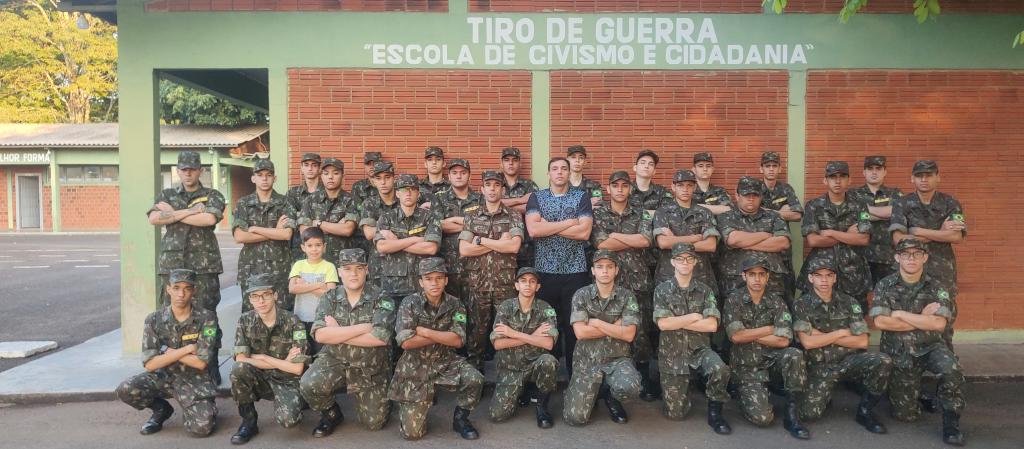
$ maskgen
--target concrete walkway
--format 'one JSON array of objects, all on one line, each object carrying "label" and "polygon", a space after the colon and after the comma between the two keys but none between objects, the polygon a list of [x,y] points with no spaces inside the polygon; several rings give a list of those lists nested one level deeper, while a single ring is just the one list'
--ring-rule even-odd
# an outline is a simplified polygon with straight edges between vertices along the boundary
[{"label": "concrete walkway", "polygon": [[[91,339],[83,343],[0,373],[0,403],[42,403],[105,400],[112,399],[114,390],[121,381],[143,370],[140,357],[123,355],[121,344],[121,330],[116,330]],[[958,343],[956,349],[967,377],[971,382],[993,382],[1024,381],[1024,343]],[[219,388],[221,395],[229,393],[229,374],[232,364],[230,353],[234,340],[235,328],[240,312],[241,293],[237,285],[222,290],[222,300],[218,310],[219,323],[224,333],[222,350],[219,359],[223,382]],[[488,365],[488,381],[493,382],[493,369]]]}]

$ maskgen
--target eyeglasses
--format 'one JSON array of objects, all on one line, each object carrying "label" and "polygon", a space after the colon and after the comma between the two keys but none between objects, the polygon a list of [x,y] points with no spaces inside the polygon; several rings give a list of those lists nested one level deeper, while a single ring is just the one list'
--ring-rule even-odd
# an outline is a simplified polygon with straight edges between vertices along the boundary
[{"label": "eyeglasses", "polygon": [[903,260],[920,260],[924,258],[927,254],[926,252],[922,251],[905,251],[907,252],[902,252],[898,254],[899,258]]},{"label": "eyeglasses", "polygon": [[676,257],[673,259],[682,263],[693,264],[697,263],[698,259],[695,257],[690,255],[687,255],[683,256]]},{"label": "eyeglasses", "polygon": [[249,296],[249,300],[252,302],[257,302],[274,300],[276,295],[274,292],[268,292],[266,293],[251,293]]}]

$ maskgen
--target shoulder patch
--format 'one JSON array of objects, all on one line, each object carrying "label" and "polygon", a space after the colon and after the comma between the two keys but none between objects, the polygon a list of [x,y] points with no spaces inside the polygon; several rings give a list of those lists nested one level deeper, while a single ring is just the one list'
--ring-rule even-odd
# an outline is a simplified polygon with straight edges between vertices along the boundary
[{"label": "shoulder patch", "polygon": [[216,336],[217,332],[217,330],[216,326],[206,326],[208,327],[204,327],[202,332],[204,336],[208,337],[212,337]]},{"label": "shoulder patch", "polygon": [[861,212],[859,216],[860,219],[863,220],[869,220],[870,218],[870,216],[868,212]]},{"label": "shoulder patch", "polygon": [[601,190],[599,189],[591,189],[591,197],[598,198],[596,197],[601,197],[603,196]]},{"label": "shoulder patch", "polygon": [[653,217],[653,213],[650,211],[649,210],[645,210],[643,214],[643,219],[648,220],[652,219]]},{"label": "shoulder patch", "polygon": [[547,308],[544,312],[545,316],[550,317],[552,317],[556,316],[556,313],[554,309],[552,308]]},{"label": "shoulder patch", "polygon": [[379,302],[379,305],[381,309],[388,310],[388,311],[393,310],[394,306],[392,302],[389,299],[381,298]]},{"label": "shoulder patch", "polygon": [[631,311],[638,311],[639,309],[638,305],[634,302],[632,302],[628,304],[627,308]]},{"label": "shoulder patch", "polygon": [[293,332],[292,339],[298,341],[302,341],[307,339],[307,334],[305,330],[298,330]]},{"label": "shoulder patch", "polygon": [[466,315],[460,312],[459,313],[455,313],[453,317],[454,322],[459,323],[465,323],[466,321]]},{"label": "shoulder patch", "polygon": [[782,319],[784,321],[791,321],[791,316],[789,312],[784,312]]},{"label": "shoulder patch", "polygon": [[955,213],[950,216],[950,218],[954,221],[964,221],[964,214],[960,213]]},{"label": "shoulder patch", "polygon": [[938,293],[939,298],[944,300],[948,300],[950,297],[949,293],[944,289],[940,289]]},{"label": "shoulder patch", "polygon": [[854,304],[851,306],[851,310],[855,313],[859,313],[858,314],[862,313],[862,308],[858,305],[860,304]]},{"label": "shoulder patch", "polygon": [[666,191],[664,195],[665,198],[673,198],[673,193],[670,191]]}]

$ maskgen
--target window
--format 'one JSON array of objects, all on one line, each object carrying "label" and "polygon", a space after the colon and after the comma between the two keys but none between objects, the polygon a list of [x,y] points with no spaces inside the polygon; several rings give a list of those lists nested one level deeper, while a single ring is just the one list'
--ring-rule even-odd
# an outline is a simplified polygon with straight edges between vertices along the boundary
[{"label": "window", "polygon": [[69,165],[67,166],[60,166],[60,183],[65,184],[111,183],[118,181],[119,175],[119,167],[115,165],[93,165],[75,166]]}]

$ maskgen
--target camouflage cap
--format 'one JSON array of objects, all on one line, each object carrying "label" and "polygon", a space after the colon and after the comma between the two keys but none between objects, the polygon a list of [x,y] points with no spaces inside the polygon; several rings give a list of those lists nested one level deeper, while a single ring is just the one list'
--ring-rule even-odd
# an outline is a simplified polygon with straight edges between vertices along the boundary
[{"label": "camouflage cap", "polygon": [[823,269],[827,269],[835,273],[837,270],[832,258],[828,257],[818,257],[813,259],[808,262],[808,273],[812,273],[819,270]]},{"label": "camouflage cap", "polygon": [[628,173],[622,170],[618,170],[613,172],[609,177],[608,183],[611,184],[617,181],[621,180],[630,183],[631,179]]},{"label": "camouflage cap", "polygon": [[414,188],[419,189],[419,183],[418,179],[415,175],[409,174],[402,174],[396,177],[394,186],[396,190],[404,188]]},{"label": "camouflage cap", "polygon": [[425,149],[424,158],[428,158],[434,156],[444,158],[444,152],[442,148],[437,146],[430,146]]},{"label": "camouflage cap", "polygon": [[539,279],[538,271],[533,267],[523,267],[519,268],[516,274],[516,280],[526,275],[533,275]]},{"label": "camouflage cap", "polygon": [[600,249],[595,251],[592,257],[592,263],[596,263],[600,260],[607,259],[618,265],[618,258],[615,252],[608,250],[604,249]]},{"label": "camouflage cap", "polygon": [[886,156],[878,155],[872,156],[866,156],[864,159],[864,169],[872,166],[876,166],[885,167],[887,160]]},{"label": "camouflage cap", "polygon": [[743,176],[738,181],[736,191],[738,195],[746,195],[755,194],[763,196],[764,190],[764,184],[761,180],[748,176]]},{"label": "camouflage cap", "polygon": [[520,160],[521,156],[520,149],[516,147],[507,147],[502,150],[501,154],[501,158],[509,157],[513,157]]},{"label": "camouflage cap", "polygon": [[201,166],[201,162],[200,153],[193,151],[183,151],[178,154],[177,165],[177,169],[199,169]]},{"label": "camouflage cap", "polygon": [[271,160],[267,159],[256,158],[254,162],[252,170],[254,174],[264,170],[269,170],[272,174],[276,171],[273,163]]},{"label": "camouflage cap", "polygon": [[692,170],[684,169],[680,169],[675,172],[672,182],[674,183],[685,182],[696,182],[696,176]]},{"label": "camouflage cap", "polygon": [[175,269],[170,271],[168,279],[168,284],[173,284],[181,282],[187,283],[191,285],[195,285],[196,281],[196,274],[194,271],[186,269]]},{"label": "camouflage cap", "polygon": [[260,274],[255,274],[248,277],[248,285],[246,289],[243,293],[245,296],[257,291],[268,290],[273,290],[275,286],[274,277],[268,273],[258,273]]},{"label": "camouflage cap", "polygon": [[318,163],[322,162],[321,161],[321,157],[318,153],[308,152],[303,154],[301,160],[300,158],[300,162],[311,161],[315,161]]},{"label": "camouflage cap", "polygon": [[457,166],[461,166],[467,170],[471,170],[471,165],[467,160],[459,158],[455,158],[450,160],[447,164],[447,169],[449,170]]},{"label": "camouflage cap", "polygon": [[363,158],[363,163],[365,164],[374,163],[382,160],[382,154],[379,152],[365,152]]},{"label": "camouflage cap", "polygon": [[759,267],[763,268],[767,270],[769,269],[767,260],[763,257],[755,256],[750,256],[743,260],[741,267],[741,271],[745,272],[751,269]]},{"label": "camouflage cap", "polygon": [[825,177],[831,176],[837,174],[842,174],[849,175],[849,166],[847,162],[843,161],[827,161],[825,168]]},{"label": "camouflage cap", "polygon": [[570,156],[577,153],[580,153],[587,157],[587,152],[585,147],[581,145],[574,145],[568,147],[566,151],[566,156]]},{"label": "camouflage cap", "polygon": [[708,152],[698,152],[693,155],[693,163],[696,164],[700,162],[713,162],[713,156]]},{"label": "camouflage cap", "polygon": [[498,181],[503,185],[505,185],[505,179],[503,174],[497,171],[491,170],[487,170],[482,173],[481,178],[482,182],[485,182],[489,180],[493,180]]},{"label": "camouflage cap", "polygon": [[428,257],[420,260],[418,264],[418,275],[423,276],[431,273],[438,272],[447,274],[447,268],[444,259],[440,257]]},{"label": "camouflage cap", "polygon": [[331,157],[323,159],[321,164],[321,168],[325,168],[329,166],[332,166],[336,168],[340,171],[344,172],[344,164],[341,160]]},{"label": "camouflage cap", "polygon": [[917,175],[923,173],[934,173],[936,174],[940,171],[936,162],[932,160],[919,160],[913,165],[912,172],[913,175]]},{"label": "camouflage cap", "polygon": [[671,253],[672,258],[685,254],[697,255],[696,249],[692,244],[688,243],[677,243],[672,246]]},{"label": "camouflage cap", "polygon": [[898,242],[895,246],[895,250],[897,253],[907,251],[911,249],[918,249],[923,251],[928,252],[926,245],[920,240],[916,238],[904,238]]},{"label": "camouflage cap", "polygon": [[639,161],[642,157],[651,157],[655,165],[659,164],[660,159],[656,152],[652,150],[648,149],[644,149],[639,152],[636,157],[635,161]]},{"label": "camouflage cap", "polygon": [[394,169],[392,163],[385,161],[379,160],[374,162],[372,171],[371,176],[376,175],[383,172],[394,173]]},{"label": "camouflage cap", "polygon": [[353,248],[351,249],[343,249],[339,251],[339,259],[338,267],[342,266],[355,264],[360,265],[367,265],[366,251],[360,248]]},{"label": "camouflage cap", "polygon": [[781,164],[781,158],[778,152],[772,151],[764,151],[761,156],[761,165],[773,162]]}]

